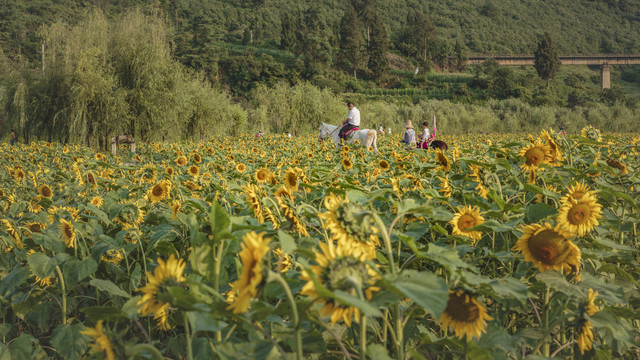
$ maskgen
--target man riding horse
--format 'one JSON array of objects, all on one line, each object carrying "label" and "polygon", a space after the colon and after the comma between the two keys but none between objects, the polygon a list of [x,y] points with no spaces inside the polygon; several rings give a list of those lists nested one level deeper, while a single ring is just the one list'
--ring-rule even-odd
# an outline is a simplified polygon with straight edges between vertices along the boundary
[{"label": "man riding horse", "polygon": [[346,139],[347,135],[355,129],[356,131],[360,124],[360,113],[358,109],[354,106],[352,102],[348,102],[347,105],[350,111],[347,118],[343,123],[343,125],[339,132],[340,139]]}]

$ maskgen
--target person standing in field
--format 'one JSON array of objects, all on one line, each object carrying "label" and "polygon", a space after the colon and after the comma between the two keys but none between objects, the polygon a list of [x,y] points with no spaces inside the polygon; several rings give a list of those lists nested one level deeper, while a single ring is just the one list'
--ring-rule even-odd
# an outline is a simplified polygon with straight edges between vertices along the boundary
[{"label": "person standing in field", "polygon": [[349,130],[359,127],[360,123],[360,113],[358,109],[354,106],[352,102],[348,102],[347,105],[350,111],[347,118],[343,123],[343,125],[339,132],[339,136],[341,139],[345,139],[345,136]]},{"label": "person standing in field", "polygon": [[403,126],[407,129],[406,130],[403,141],[402,142],[406,144],[406,149],[410,150],[414,149],[416,146],[416,134],[414,129],[413,128],[411,120],[408,120]]},{"label": "person standing in field", "polygon": [[427,149],[430,142],[431,141],[429,129],[429,125],[427,121],[422,122],[423,129],[423,133],[422,131],[420,138],[419,148],[423,149]]},{"label": "person standing in field", "polygon": [[15,145],[16,139],[16,134],[14,129],[12,129],[10,133],[10,143],[12,146]]}]

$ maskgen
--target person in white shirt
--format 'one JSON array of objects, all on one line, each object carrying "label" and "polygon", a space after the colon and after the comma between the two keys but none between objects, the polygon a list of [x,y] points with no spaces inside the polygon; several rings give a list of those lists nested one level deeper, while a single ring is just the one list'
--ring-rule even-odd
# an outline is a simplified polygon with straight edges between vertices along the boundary
[{"label": "person in white shirt", "polygon": [[343,139],[345,138],[345,134],[350,130],[359,127],[360,123],[360,113],[358,109],[354,106],[352,102],[348,102],[347,105],[350,111],[347,118],[343,123],[343,125],[339,133],[339,137]]},{"label": "person in white shirt", "polygon": [[432,140],[428,126],[429,126],[427,120],[422,123],[423,128],[423,132],[421,133],[420,140],[419,148],[423,149],[427,149],[430,142]]},{"label": "person in white shirt", "polygon": [[381,124],[379,127],[379,132],[380,134],[384,134],[385,131],[383,126]]}]

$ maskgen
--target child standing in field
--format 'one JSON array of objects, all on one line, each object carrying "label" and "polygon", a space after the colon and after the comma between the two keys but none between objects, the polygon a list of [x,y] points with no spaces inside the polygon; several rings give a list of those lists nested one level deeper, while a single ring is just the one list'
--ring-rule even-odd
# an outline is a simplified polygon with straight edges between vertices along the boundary
[{"label": "child standing in field", "polygon": [[416,134],[414,129],[413,128],[411,120],[408,120],[403,126],[407,129],[406,130],[403,141],[402,142],[406,144],[406,148],[409,150],[415,149],[416,145]]},{"label": "child standing in field", "polygon": [[10,143],[12,146],[15,145],[16,139],[16,134],[14,129],[12,129],[10,135]]},{"label": "child standing in field", "polygon": [[423,132],[421,134],[420,139],[419,148],[423,149],[427,149],[432,139],[429,130],[428,125],[429,127],[427,120],[422,123],[423,128]]}]

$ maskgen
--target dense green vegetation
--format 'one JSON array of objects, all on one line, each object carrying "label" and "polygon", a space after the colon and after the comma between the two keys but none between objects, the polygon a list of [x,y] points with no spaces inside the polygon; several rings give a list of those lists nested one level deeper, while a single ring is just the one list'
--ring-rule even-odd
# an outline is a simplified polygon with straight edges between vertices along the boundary
[{"label": "dense green vegetation", "polygon": [[[622,122],[618,130],[638,128],[625,118],[639,113],[640,73],[637,66],[614,67],[612,73],[613,89],[600,92],[598,68],[568,67],[554,71],[550,85],[539,77],[534,68],[508,68],[489,62],[481,66],[464,68],[465,58],[472,53],[533,53],[542,38],[560,53],[640,53],[640,6],[624,1],[543,2],[539,1],[411,1],[369,0],[299,2],[290,0],[222,1],[160,1],[123,0],[117,1],[5,0],[0,11],[0,97],[3,135],[15,127],[23,141],[38,139],[104,144],[115,133],[131,133],[143,140],[196,138],[256,130],[306,132],[313,130],[320,121],[339,122],[346,112],[342,105],[345,99],[355,99],[360,109],[383,109],[362,114],[367,127],[379,123],[398,128],[406,117],[430,116],[435,99],[446,100],[448,108],[441,110],[465,128],[447,127],[449,133],[473,131],[521,131],[532,122],[518,110],[515,123],[495,112],[496,104],[520,104],[515,108],[550,109],[554,120],[544,121],[550,126],[595,123]],[[463,121],[466,115],[461,110],[490,114],[492,126]],[[594,108],[603,116],[593,119]],[[569,121],[566,114],[581,114]]]}]

